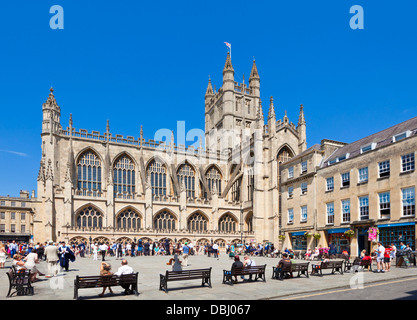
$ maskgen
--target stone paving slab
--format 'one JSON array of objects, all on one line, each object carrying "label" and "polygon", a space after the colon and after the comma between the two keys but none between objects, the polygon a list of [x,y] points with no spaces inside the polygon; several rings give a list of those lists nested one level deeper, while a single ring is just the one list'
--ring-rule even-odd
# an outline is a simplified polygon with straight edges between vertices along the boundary
[{"label": "stone paving slab", "polygon": [[[194,269],[212,267],[212,288],[206,287],[201,287],[201,280],[168,282],[168,293],[159,290],[159,275],[167,270],[171,270],[171,266],[165,265],[171,257],[167,256],[133,257],[127,257],[128,263],[134,270],[139,272],[139,296],[132,295],[126,296],[122,294],[123,288],[113,287],[114,295],[110,295],[108,290],[103,298],[98,296],[102,288],[80,289],[79,294],[82,300],[212,300],[255,300],[274,299],[296,294],[308,293],[337,288],[354,286],[381,281],[386,281],[417,275],[417,267],[401,268],[392,267],[390,272],[379,274],[371,272],[348,273],[331,275],[331,270],[323,270],[323,277],[315,276],[287,279],[283,281],[272,279],[272,266],[277,265],[279,259],[275,258],[259,257],[253,257],[257,265],[266,264],[266,282],[240,282],[232,286],[222,283],[224,268],[229,270],[233,262],[227,255],[221,255],[218,259],[205,256],[189,256],[189,266],[183,269]],[[34,283],[35,296],[6,298],[8,287],[8,279],[6,273],[11,264],[10,258],[6,263],[6,268],[0,270],[0,300],[73,300],[74,279],[76,275],[99,275],[101,260],[95,261],[91,258],[83,258],[77,257],[76,261],[70,264],[70,270],[66,272],[61,272],[57,277],[49,279],[40,276],[41,281]],[[113,272],[116,272],[122,261],[113,257],[109,257],[105,260],[111,264]],[[47,268],[46,262],[41,262],[37,267],[46,274]]]}]

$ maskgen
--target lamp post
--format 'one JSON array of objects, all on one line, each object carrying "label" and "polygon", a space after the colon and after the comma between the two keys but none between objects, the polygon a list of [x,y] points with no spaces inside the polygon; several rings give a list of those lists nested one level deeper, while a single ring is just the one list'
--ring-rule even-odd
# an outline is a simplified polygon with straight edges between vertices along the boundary
[{"label": "lamp post", "polygon": [[92,238],[90,234],[89,241],[89,251],[91,255],[91,248]]},{"label": "lamp post", "polygon": [[241,241],[242,246],[243,244],[243,214],[242,201],[240,201],[240,225]]}]

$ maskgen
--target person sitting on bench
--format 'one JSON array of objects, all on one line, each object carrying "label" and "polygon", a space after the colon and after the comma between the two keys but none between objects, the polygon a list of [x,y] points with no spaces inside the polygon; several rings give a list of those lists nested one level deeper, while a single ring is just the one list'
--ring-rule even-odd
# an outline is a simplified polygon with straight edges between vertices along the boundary
[{"label": "person sitting on bench", "polygon": [[[281,279],[283,279],[284,275],[284,269],[287,270],[291,270],[291,265],[292,265],[291,261],[288,257],[288,255],[287,253],[283,253],[282,256],[283,257],[279,262],[277,266],[278,270],[277,271],[278,277]],[[292,277],[292,272],[290,272],[290,276]]]}]

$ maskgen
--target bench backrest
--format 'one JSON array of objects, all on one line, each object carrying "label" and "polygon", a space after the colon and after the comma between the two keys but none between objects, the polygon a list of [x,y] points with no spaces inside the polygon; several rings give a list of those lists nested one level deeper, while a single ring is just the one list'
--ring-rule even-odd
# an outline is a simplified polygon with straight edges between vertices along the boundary
[{"label": "bench backrest", "polygon": [[232,268],[231,270],[233,275],[241,275],[257,273],[264,272],[266,267],[266,265],[261,265],[259,266],[252,266],[240,268]]},{"label": "bench backrest", "polygon": [[123,284],[132,283],[136,283],[137,281],[138,273],[131,274],[125,274],[120,276],[116,275],[100,276],[76,276],[75,283],[78,288],[88,288],[106,286],[115,286]]},{"label": "bench backrest", "polygon": [[206,277],[210,276],[212,267],[205,269],[196,269],[177,271],[166,271],[166,279],[169,280],[174,280],[193,279],[205,277]]}]

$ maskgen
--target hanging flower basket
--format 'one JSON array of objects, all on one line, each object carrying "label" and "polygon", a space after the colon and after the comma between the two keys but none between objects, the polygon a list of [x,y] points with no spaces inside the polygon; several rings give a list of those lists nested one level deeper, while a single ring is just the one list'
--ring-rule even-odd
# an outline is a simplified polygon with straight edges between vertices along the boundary
[{"label": "hanging flower basket", "polygon": [[286,236],[284,235],[280,235],[278,236],[279,240],[285,240]]},{"label": "hanging flower basket", "polygon": [[374,227],[370,227],[368,230],[368,241],[376,242],[377,240],[377,236],[379,233],[379,232],[378,228]]},{"label": "hanging flower basket", "polygon": [[344,234],[346,237],[350,238],[354,236],[355,234],[355,232],[354,231],[350,229],[350,230],[345,231]]},{"label": "hanging flower basket", "polygon": [[319,240],[321,237],[320,233],[317,232],[313,234],[313,237],[317,240]]},{"label": "hanging flower basket", "polygon": [[307,231],[307,232],[304,233],[304,237],[307,238],[309,238],[314,235],[312,233]]}]

